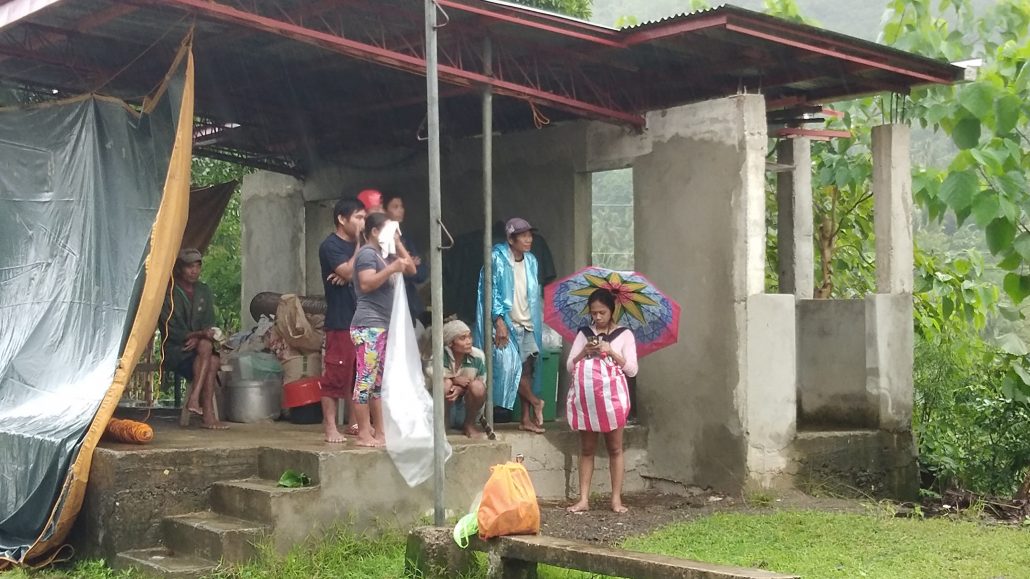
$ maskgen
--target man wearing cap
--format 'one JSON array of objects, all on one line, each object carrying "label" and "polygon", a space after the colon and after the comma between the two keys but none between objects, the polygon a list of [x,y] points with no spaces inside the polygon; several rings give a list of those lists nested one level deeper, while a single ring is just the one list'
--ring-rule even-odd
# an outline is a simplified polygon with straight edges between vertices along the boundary
[{"label": "man wearing cap", "polygon": [[215,326],[213,295],[207,285],[199,281],[202,264],[202,255],[197,249],[183,248],[179,253],[173,269],[173,283],[159,318],[160,329],[164,338],[162,342],[162,364],[165,369],[173,371],[193,384],[186,405],[189,412],[202,416],[202,427],[210,429],[227,429],[227,425],[219,421],[215,414],[213,400],[220,360],[214,344],[219,330]]},{"label": "man wearing cap", "polygon": [[[544,401],[537,396],[541,386],[540,376],[535,363],[541,348],[542,323],[542,306],[536,258],[530,253],[535,229],[524,219],[516,217],[508,220],[505,225],[506,242],[494,245],[492,256],[492,280],[491,319],[494,325],[493,355],[494,363],[494,404],[511,410],[515,403],[521,403],[523,412],[519,429],[542,434]],[[475,343],[483,348],[483,275],[481,271],[478,293]]]}]

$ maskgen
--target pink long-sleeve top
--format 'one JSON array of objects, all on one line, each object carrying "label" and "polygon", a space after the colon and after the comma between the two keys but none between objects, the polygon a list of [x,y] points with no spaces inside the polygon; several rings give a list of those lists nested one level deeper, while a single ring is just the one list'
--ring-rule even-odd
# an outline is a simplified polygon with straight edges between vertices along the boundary
[{"label": "pink long-sleeve top", "polygon": [[[635,338],[632,331],[626,330],[610,342],[612,350],[618,353],[626,361],[622,368],[627,376],[632,377],[636,375],[638,370],[638,365]],[[574,372],[574,360],[584,349],[587,343],[587,337],[579,331],[572,345],[566,364],[567,369],[570,374]],[[596,328],[590,327],[597,334]]]}]

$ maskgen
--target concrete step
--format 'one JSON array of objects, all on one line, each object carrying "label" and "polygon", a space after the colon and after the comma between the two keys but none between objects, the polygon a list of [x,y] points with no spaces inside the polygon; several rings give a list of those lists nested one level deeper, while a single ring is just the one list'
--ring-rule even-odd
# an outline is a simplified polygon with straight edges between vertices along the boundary
[{"label": "concrete step", "polygon": [[313,484],[321,483],[321,464],[325,456],[332,452],[276,448],[262,448],[258,456],[258,477],[277,481],[285,470],[291,469],[309,476]]},{"label": "concrete step", "polygon": [[210,501],[213,510],[217,513],[246,520],[274,525],[283,515],[291,512],[295,506],[317,500],[321,489],[317,486],[297,488],[285,488],[277,486],[277,481],[265,479],[252,478],[234,481],[220,481],[211,486]]},{"label": "concrete step", "polygon": [[271,529],[269,525],[236,518],[208,511],[203,511],[189,514],[167,517],[161,522],[165,546],[177,554],[191,554],[211,560],[226,563],[242,563],[254,559],[258,554],[257,546],[268,534]]},{"label": "concrete step", "polygon": [[133,569],[140,573],[150,577],[177,579],[197,579],[211,574],[218,568],[218,564],[212,561],[194,556],[176,554],[164,547],[126,551],[118,553],[112,566],[117,569]]}]

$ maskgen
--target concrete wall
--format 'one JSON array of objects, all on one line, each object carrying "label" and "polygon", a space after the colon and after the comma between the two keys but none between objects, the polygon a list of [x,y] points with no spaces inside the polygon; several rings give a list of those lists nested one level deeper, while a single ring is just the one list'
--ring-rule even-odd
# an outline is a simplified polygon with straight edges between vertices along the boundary
[{"label": "concrete wall", "polygon": [[764,276],[764,163],[766,144],[764,100],[760,96],[744,95],[648,114],[649,146],[633,138],[620,150],[632,154],[648,150],[634,161],[636,263],[656,284],[685,306],[679,342],[645,359],[641,365],[638,394],[640,420],[649,427],[649,470],[652,476],[682,483],[726,489],[740,488],[747,478],[747,297],[762,293]]},{"label": "concrete wall", "polygon": [[798,416],[799,428],[807,430],[853,428],[875,428],[878,420],[879,408],[878,396],[867,389],[866,316],[866,300],[799,300],[797,314]]},{"label": "concrete wall", "polygon": [[[522,216],[537,227],[550,246],[560,276],[588,263],[590,254],[590,178],[583,173],[586,123],[571,123],[546,130],[495,136],[493,213],[495,220],[515,216]],[[396,153],[385,153],[358,161],[351,159],[332,159],[314,170],[304,187],[304,197],[307,203],[308,243],[324,238],[332,228],[327,208],[343,194],[354,195],[363,188],[374,187],[386,193],[396,192],[405,196],[407,212],[404,231],[415,239],[426,257],[429,237],[427,176],[428,172],[424,152],[404,157]],[[482,145],[479,139],[445,143],[442,153],[442,214],[444,223],[454,236],[482,229],[484,221],[482,195]],[[307,292],[322,294],[321,283],[308,267]]]},{"label": "concrete wall", "polygon": [[[579,496],[579,452],[580,438],[578,433],[549,423],[547,432],[543,436],[511,430],[503,430],[503,441],[511,445],[512,455],[522,454],[525,459],[525,465],[531,476],[537,496],[543,499],[572,499]],[[648,490],[650,486],[647,476],[647,428],[637,425],[629,425],[624,431],[623,447],[624,451],[624,474],[623,489],[626,494]],[[609,462],[603,439],[598,446],[590,492],[607,495],[611,492]]]},{"label": "concrete wall", "polygon": [[293,177],[262,171],[246,175],[242,184],[241,213],[242,286],[241,319],[245,326],[251,318],[248,305],[255,294],[265,291],[295,293],[304,288],[304,275],[307,251],[304,234],[305,228],[305,215],[304,202],[301,195],[302,183]]}]

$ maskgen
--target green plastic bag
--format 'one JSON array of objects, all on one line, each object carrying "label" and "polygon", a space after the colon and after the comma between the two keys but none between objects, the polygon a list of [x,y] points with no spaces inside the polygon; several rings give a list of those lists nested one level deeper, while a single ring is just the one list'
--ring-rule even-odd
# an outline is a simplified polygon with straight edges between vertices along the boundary
[{"label": "green plastic bag", "polygon": [[460,548],[464,549],[468,547],[470,538],[478,533],[478,512],[473,512],[467,514],[460,519],[455,526],[453,533],[454,540]]},{"label": "green plastic bag", "polygon": [[278,482],[278,487],[295,488],[310,486],[311,481],[309,476],[291,469],[287,469],[281,476]]}]

